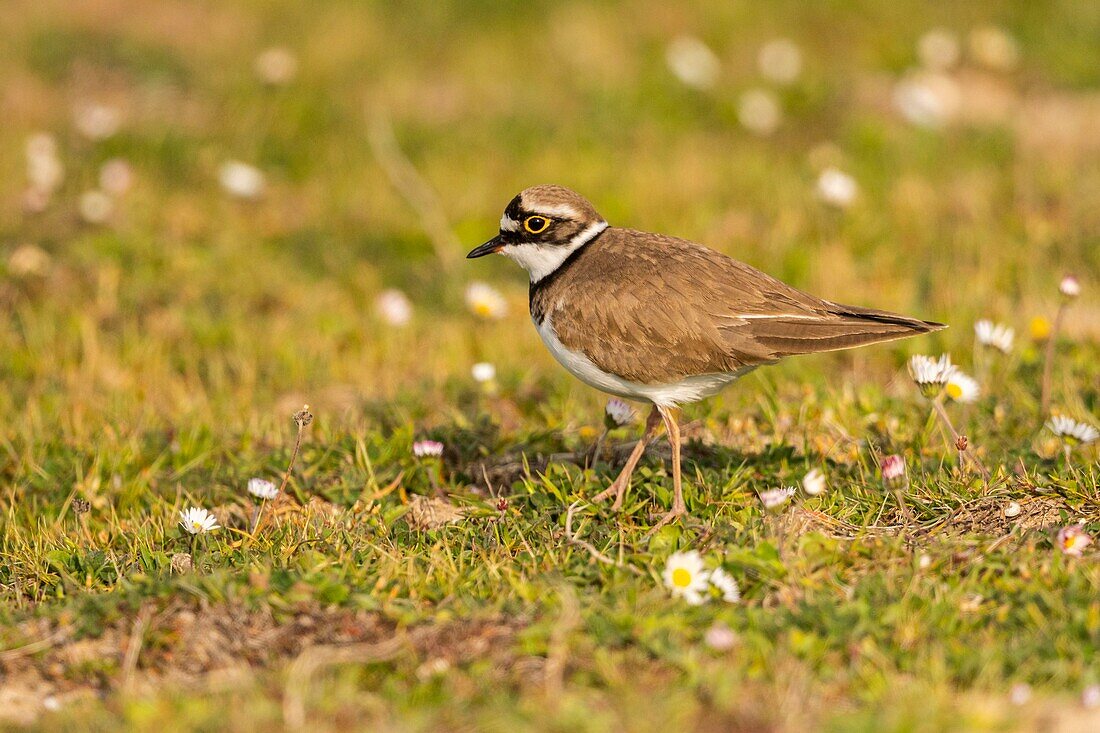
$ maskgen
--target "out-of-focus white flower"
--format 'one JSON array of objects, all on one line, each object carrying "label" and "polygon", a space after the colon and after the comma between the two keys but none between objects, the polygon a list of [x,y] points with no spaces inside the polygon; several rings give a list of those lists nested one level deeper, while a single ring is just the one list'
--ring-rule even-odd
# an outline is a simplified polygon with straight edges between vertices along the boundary
[{"label": "out-of-focus white flower", "polygon": [[932,564],[932,558],[927,554],[922,553],[918,559],[918,568],[922,570],[928,569]]},{"label": "out-of-focus white flower", "polygon": [[704,642],[710,648],[716,651],[727,651],[733,648],[737,644],[738,638],[736,633],[726,624],[716,621],[707,630],[704,635]]},{"label": "out-of-focus white flower", "polygon": [[1021,505],[1015,501],[1010,501],[1005,507],[1003,513],[1006,518],[1014,518],[1020,515],[1021,511]]},{"label": "out-of-focus white flower", "polygon": [[907,121],[918,126],[933,128],[941,128],[956,118],[961,104],[961,93],[957,84],[952,78],[938,73],[921,71],[908,74],[895,85],[893,96],[894,105]]},{"label": "out-of-focus white flower", "polygon": [[1084,688],[1081,697],[1081,703],[1084,708],[1089,709],[1100,707],[1100,684],[1092,684]]},{"label": "out-of-focus white flower", "polygon": [[180,512],[180,521],[179,523],[184,530],[191,534],[203,534],[218,529],[219,527],[214,516],[204,508],[192,507]]},{"label": "out-of-focus white flower", "polygon": [[1012,686],[1009,697],[1012,704],[1016,706],[1022,706],[1026,704],[1030,701],[1032,694],[1031,687],[1025,683],[1017,683]]},{"label": "out-of-focus white flower", "polygon": [[9,255],[7,264],[8,272],[15,277],[41,277],[48,273],[52,260],[51,256],[45,251],[33,244],[21,244]]},{"label": "out-of-focus white flower", "polygon": [[130,165],[126,160],[119,158],[114,158],[105,162],[100,168],[99,179],[100,189],[115,196],[120,196],[128,192],[133,183],[133,171]]},{"label": "out-of-focus white flower", "polygon": [[122,125],[122,112],[117,108],[108,104],[98,103],[88,103],[77,106],[74,112],[74,123],[77,129],[82,135],[90,140],[97,141],[109,138],[116,134]]},{"label": "out-of-focus white flower", "polygon": [[1088,423],[1080,422],[1066,416],[1058,415],[1050,418],[1045,425],[1048,430],[1071,446],[1078,445],[1086,445],[1096,440],[1100,435],[1100,430]]},{"label": "out-of-focus white flower", "polygon": [[893,454],[883,458],[880,467],[881,473],[884,480],[891,483],[896,482],[905,477],[906,472],[905,461],[900,455]]},{"label": "out-of-focus white flower", "polygon": [[1077,557],[1081,557],[1085,548],[1093,542],[1092,537],[1086,532],[1083,524],[1077,524],[1064,527],[1057,533],[1056,543],[1059,549],[1066,555]]},{"label": "out-of-focus white flower", "polygon": [[768,90],[756,88],[748,90],[741,95],[738,105],[738,118],[741,124],[752,133],[765,136],[772,134],[779,127],[782,117],[780,104],[777,96]]},{"label": "out-of-focus white flower", "polygon": [[666,50],[666,63],[674,75],[683,83],[694,88],[704,90],[714,86],[720,70],[720,62],[714,52],[700,39],[687,36],[681,36],[672,40]]},{"label": "out-of-focus white flower", "polygon": [[412,449],[414,456],[421,458],[426,457],[438,457],[442,455],[444,448],[443,442],[430,440],[423,440],[414,442]]},{"label": "out-of-focus white flower", "polygon": [[471,368],[471,375],[474,381],[483,384],[494,381],[496,377],[496,369],[494,365],[488,362],[477,362]]},{"label": "out-of-focus white flower", "polygon": [[78,210],[81,217],[84,221],[93,224],[101,224],[109,218],[114,208],[114,204],[110,196],[99,189],[83,192],[78,201]]},{"label": "out-of-focus white flower", "polygon": [[936,359],[923,355],[915,355],[910,358],[908,365],[910,376],[926,397],[931,398],[938,396],[951,377],[956,371],[956,367],[952,365],[949,354],[945,354]]},{"label": "out-of-focus white flower", "polygon": [[637,416],[635,411],[629,404],[622,400],[617,398],[610,398],[605,407],[605,413],[609,420],[616,426],[621,427],[631,424],[635,421]]},{"label": "out-of-focus white flower", "polygon": [[271,500],[277,497],[279,493],[279,489],[276,484],[268,480],[261,478],[251,478],[247,484],[247,491],[252,495],[263,500]]},{"label": "out-of-focus white flower", "polygon": [[821,172],[817,181],[817,196],[825,203],[838,208],[847,208],[854,202],[859,192],[858,184],[852,176],[834,167],[829,167]]},{"label": "out-of-focus white flower", "polygon": [[674,553],[668,557],[663,574],[664,583],[669,589],[674,597],[681,597],[691,605],[701,605],[709,600],[708,589],[709,573],[705,570],[703,560],[697,551],[691,551]]},{"label": "out-of-focus white flower", "polygon": [[822,494],[826,489],[826,480],[824,475],[818,468],[813,468],[803,477],[802,486],[805,493],[810,496],[817,496]]},{"label": "out-of-focus white flower", "polygon": [[951,375],[945,385],[945,391],[948,397],[957,402],[966,403],[971,403],[977,400],[980,394],[980,385],[974,378],[960,371],[956,370]]},{"label": "out-of-focus white flower", "polygon": [[507,304],[503,296],[491,286],[483,282],[474,281],[468,285],[465,292],[465,298],[468,309],[475,315],[482,318],[496,320],[504,317],[507,312]]},{"label": "out-of-focus white flower", "polygon": [[262,196],[265,189],[265,177],[259,169],[246,163],[236,160],[230,160],[223,164],[219,171],[219,181],[224,190],[232,196],[245,200],[255,200]]},{"label": "out-of-focus white flower", "polygon": [[738,603],[741,597],[738,582],[727,572],[723,568],[718,568],[710,572],[709,579],[710,584],[720,592],[722,600],[728,603]]},{"label": "out-of-focus white flower", "polygon": [[1012,348],[1015,334],[1014,329],[1006,325],[993,323],[992,321],[983,319],[976,322],[974,327],[976,338],[981,345],[998,349],[1004,353],[1008,353]]},{"label": "out-of-focus white flower", "polygon": [[1001,28],[992,25],[973,29],[969,35],[968,42],[970,54],[977,63],[995,71],[1010,71],[1017,65],[1019,58],[1019,48],[1017,42],[1008,32]]},{"label": "out-of-focus white flower", "polygon": [[288,49],[283,47],[272,47],[261,52],[254,61],[254,69],[257,76],[263,83],[275,86],[280,86],[290,83],[295,78],[298,67],[297,57]]},{"label": "out-of-focus white flower", "polygon": [[375,303],[376,310],[382,319],[392,326],[400,327],[408,324],[412,317],[412,305],[405,293],[398,289],[388,289],[381,292],[378,296]]},{"label": "out-of-focus white flower", "polygon": [[757,61],[759,70],[764,77],[776,83],[787,84],[794,82],[800,75],[803,65],[803,59],[801,51],[797,44],[787,38],[778,38],[765,43],[761,48],[758,54]]},{"label": "out-of-focus white flower", "polygon": [[25,153],[27,168],[27,178],[32,188],[47,198],[60,186],[64,178],[64,166],[59,157],[56,140],[51,134],[39,132],[28,137],[25,149]]},{"label": "out-of-focus white flower", "polygon": [[795,493],[794,487],[780,487],[766,490],[759,493],[759,497],[766,510],[777,509],[785,505]]},{"label": "out-of-focus white flower", "polygon": [[1070,299],[1078,297],[1081,291],[1080,282],[1074,275],[1065,275],[1060,282],[1059,289],[1062,295]]},{"label": "out-of-focus white flower", "polygon": [[957,35],[952,31],[942,28],[936,28],[928,31],[919,38],[917,46],[918,55],[923,66],[931,70],[938,71],[946,70],[952,67],[958,62],[960,55],[960,45]]}]

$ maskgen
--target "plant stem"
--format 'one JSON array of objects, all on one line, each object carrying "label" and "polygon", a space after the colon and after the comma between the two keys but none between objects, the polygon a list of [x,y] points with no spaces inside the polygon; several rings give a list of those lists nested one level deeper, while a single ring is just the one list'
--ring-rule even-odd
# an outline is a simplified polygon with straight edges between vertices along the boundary
[{"label": "plant stem", "polygon": [[[942,395],[932,400],[933,409],[941,420],[949,433],[952,440],[957,444],[960,436],[954,427],[942,403]],[[982,462],[972,453],[973,445],[971,445],[969,450],[959,451],[960,455],[960,461],[964,458],[969,460],[979,471],[988,488],[990,474]]]},{"label": "plant stem", "polygon": [[1040,413],[1043,417],[1048,414],[1050,405],[1053,362],[1055,354],[1055,345],[1067,305],[1064,300],[1059,306],[1046,344],[1041,387]]}]

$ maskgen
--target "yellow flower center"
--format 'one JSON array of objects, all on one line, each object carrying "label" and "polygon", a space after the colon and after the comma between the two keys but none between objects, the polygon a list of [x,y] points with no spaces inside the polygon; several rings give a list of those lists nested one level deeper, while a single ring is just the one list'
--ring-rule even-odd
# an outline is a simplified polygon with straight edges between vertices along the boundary
[{"label": "yellow flower center", "polygon": [[482,301],[474,304],[474,313],[483,317],[489,317],[492,313],[492,309],[487,302]]},{"label": "yellow flower center", "polygon": [[1029,326],[1032,338],[1039,341],[1044,340],[1049,337],[1051,330],[1051,324],[1047,319],[1041,316],[1037,316],[1030,320]]},{"label": "yellow flower center", "polygon": [[1080,536],[1072,534],[1066,536],[1063,541],[1063,548],[1067,550],[1071,550],[1076,548],[1080,543]]},{"label": "yellow flower center", "polygon": [[692,575],[689,571],[683,568],[675,568],[672,573],[672,584],[679,588],[685,588],[691,586]]},{"label": "yellow flower center", "polygon": [[957,401],[963,394],[962,387],[956,383],[952,382],[947,384],[946,391],[949,397]]},{"label": "yellow flower center", "polygon": [[203,527],[202,523],[196,520],[192,520],[192,528],[196,531],[200,531]]}]

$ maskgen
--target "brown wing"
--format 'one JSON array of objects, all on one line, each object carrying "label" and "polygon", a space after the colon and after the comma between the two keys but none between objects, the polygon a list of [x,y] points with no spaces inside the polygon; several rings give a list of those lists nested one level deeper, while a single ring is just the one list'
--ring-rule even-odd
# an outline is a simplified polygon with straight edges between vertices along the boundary
[{"label": "brown wing", "polygon": [[937,329],[942,325],[873,310],[839,305],[809,295],[747,265],[687,240],[610,228],[560,278],[554,300],[545,304],[559,339],[567,347],[584,352],[601,369],[640,383],[657,383],[699,374],[729,372],[768,363],[789,355],[835,350],[902,338]]}]

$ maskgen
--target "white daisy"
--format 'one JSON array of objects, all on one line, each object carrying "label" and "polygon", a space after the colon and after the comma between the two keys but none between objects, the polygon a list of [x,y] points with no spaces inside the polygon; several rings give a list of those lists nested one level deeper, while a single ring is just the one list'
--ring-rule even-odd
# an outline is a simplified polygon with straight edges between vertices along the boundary
[{"label": "white daisy", "polygon": [[951,68],[958,62],[960,54],[960,46],[958,38],[954,32],[941,28],[935,28],[922,35],[918,41],[917,47],[918,55],[922,64],[927,68],[938,71],[942,71]]},{"label": "white daisy", "polygon": [[610,398],[605,407],[605,412],[607,416],[614,425],[620,427],[628,425],[634,422],[637,416],[635,411],[629,404],[622,400],[617,398]]},{"label": "white daisy", "polygon": [[1092,709],[1100,707],[1100,684],[1093,684],[1088,686],[1082,691],[1081,700],[1081,705],[1087,709]]},{"label": "white daisy", "polygon": [[471,376],[477,382],[483,384],[489,383],[496,379],[496,370],[494,365],[488,362],[478,362],[473,365],[471,369]]},{"label": "white daisy", "polygon": [[728,603],[738,603],[740,600],[740,589],[736,580],[722,568],[718,568],[710,572],[709,579],[709,583],[721,593],[722,600]]},{"label": "white daisy", "polygon": [[122,123],[122,112],[117,108],[108,104],[96,103],[79,105],[74,112],[74,123],[77,129],[82,135],[90,140],[104,140],[116,134]]},{"label": "white daisy", "polygon": [[256,200],[262,196],[266,185],[264,174],[256,167],[237,160],[231,160],[222,165],[219,171],[219,181],[224,190],[233,197],[245,200]]},{"label": "white daisy", "polygon": [[760,73],[769,80],[781,84],[788,84],[794,82],[802,72],[803,60],[801,50],[793,41],[783,38],[778,38],[765,43],[758,53],[757,62]]},{"label": "white daisy", "polygon": [[766,510],[778,509],[788,502],[795,492],[795,487],[782,487],[765,490],[759,493],[759,497],[763,504]]},{"label": "white daisy", "polygon": [[910,358],[908,365],[910,376],[925,396],[931,398],[938,395],[957,369],[952,365],[949,354],[945,354],[936,359],[923,355],[915,355]]},{"label": "white daisy", "polygon": [[1090,424],[1077,421],[1065,416],[1058,415],[1050,418],[1044,426],[1052,433],[1070,445],[1086,445],[1097,440],[1100,435],[1100,430]]},{"label": "white daisy", "polygon": [[714,86],[720,70],[720,61],[713,51],[701,40],[695,37],[681,36],[676,38],[668,45],[665,56],[668,67],[677,78],[686,85],[701,90],[708,89]]},{"label": "white daisy", "polygon": [[733,648],[737,644],[738,638],[736,633],[726,624],[717,621],[710,626],[704,635],[704,640],[707,646],[716,651],[727,651]]},{"label": "white daisy", "polygon": [[248,482],[247,487],[247,491],[255,497],[265,500],[273,500],[279,493],[279,488],[272,482],[262,478],[251,478]]},{"label": "white daisy", "polygon": [[1081,289],[1079,280],[1073,275],[1067,275],[1062,278],[1059,285],[1059,289],[1062,295],[1070,299],[1075,298],[1080,295]]},{"label": "white daisy", "polygon": [[273,47],[265,50],[258,55],[254,62],[255,73],[262,82],[274,86],[279,86],[287,84],[293,80],[296,74],[298,66],[297,57],[289,50],[282,47]]},{"label": "white daisy", "polygon": [[438,457],[442,455],[444,448],[443,442],[429,440],[422,440],[414,443],[412,448],[413,452],[416,457]]},{"label": "white daisy", "polygon": [[398,327],[407,325],[412,317],[412,305],[408,297],[400,289],[387,289],[380,293],[375,302],[375,309],[384,321],[393,326]]},{"label": "white daisy", "polygon": [[1027,683],[1017,683],[1011,687],[1009,698],[1012,704],[1018,706],[1026,705],[1030,700],[1032,696],[1032,689]]},{"label": "white daisy", "polygon": [[971,403],[975,401],[980,394],[980,385],[975,379],[964,373],[956,370],[949,378],[945,386],[946,394],[954,401],[965,403]]},{"label": "white daisy", "polygon": [[114,207],[112,199],[105,193],[99,190],[90,190],[82,194],[78,201],[78,210],[81,217],[84,221],[93,224],[102,224],[110,217]]},{"label": "white daisy", "polygon": [[476,316],[486,319],[497,320],[503,318],[507,311],[507,304],[503,296],[495,289],[486,283],[474,281],[468,285],[465,292],[465,298],[468,309]]},{"label": "white daisy", "polygon": [[805,493],[810,496],[817,496],[823,493],[826,489],[826,482],[824,474],[818,469],[814,468],[805,475],[802,482],[802,486]]},{"label": "white daisy", "polygon": [[100,168],[99,179],[101,189],[113,195],[118,196],[125,194],[131,187],[133,183],[133,170],[126,160],[119,158],[114,158],[105,162]]},{"label": "white daisy", "polygon": [[852,204],[858,195],[859,189],[858,184],[852,176],[836,168],[830,167],[821,172],[817,181],[817,196],[826,204],[839,208],[846,208]]},{"label": "white daisy", "polygon": [[707,592],[710,574],[705,570],[703,560],[697,551],[692,551],[672,553],[667,560],[663,575],[664,582],[671,592],[673,596],[682,598],[691,605],[701,605],[709,600]]},{"label": "white daisy", "polygon": [[219,527],[213,514],[202,508],[196,507],[192,507],[180,512],[180,521],[179,523],[184,530],[193,535],[202,534],[218,529]]},{"label": "white daisy", "polygon": [[765,136],[774,132],[780,125],[782,113],[779,101],[775,94],[768,90],[762,89],[750,89],[742,94],[738,103],[738,118],[740,122],[746,129],[755,134]]},{"label": "white daisy", "polygon": [[934,129],[941,128],[955,119],[961,107],[962,95],[958,85],[951,77],[940,73],[924,71],[910,72],[896,84],[893,91],[893,102],[895,107],[907,121],[917,126]]},{"label": "white daisy", "polygon": [[1015,334],[1014,329],[1006,325],[993,322],[987,319],[976,321],[974,326],[975,334],[979,344],[997,349],[1004,353],[1008,353],[1012,348]]}]

